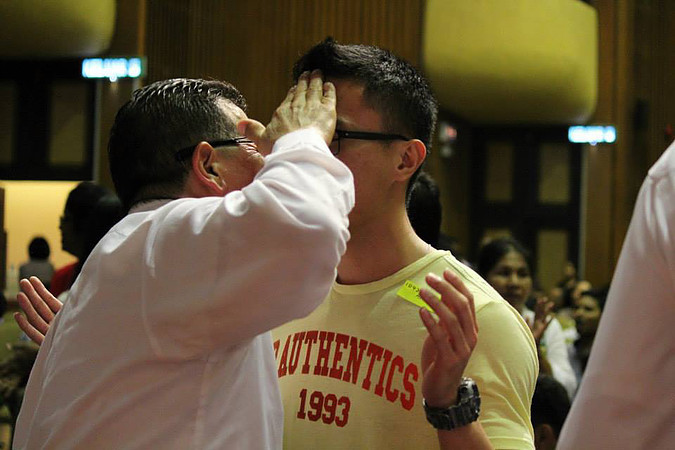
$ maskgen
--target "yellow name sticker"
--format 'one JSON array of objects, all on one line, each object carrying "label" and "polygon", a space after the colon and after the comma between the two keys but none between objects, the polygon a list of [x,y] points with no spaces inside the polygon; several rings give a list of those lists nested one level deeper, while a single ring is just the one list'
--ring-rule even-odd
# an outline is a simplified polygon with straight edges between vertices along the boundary
[{"label": "yellow name sticker", "polygon": [[433,311],[431,307],[419,296],[420,288],[417,284],[407,279],[398,291],[397,295],[407,301],[419,307],[427,308],[429,311]]}]

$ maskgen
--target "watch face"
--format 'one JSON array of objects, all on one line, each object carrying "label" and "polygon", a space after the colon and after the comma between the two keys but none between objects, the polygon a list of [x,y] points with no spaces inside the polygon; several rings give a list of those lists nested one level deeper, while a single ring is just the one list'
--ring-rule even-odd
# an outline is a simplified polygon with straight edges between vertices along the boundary
[{"label": "watch face", "polygon": [[476,383],[472,380],[468,378],[463,378],[458,391],[458,397],[457,404],[448,408],[432,408],[427,406],[425,401],[424,406],[428,421],[437,429],[450,430],[470,424],[478,419],[480,410],[480,398],[478,389]]},{"label": "watch face", "polygon": [[458,389],[458,403],[464,400],[469,399],[472,397],[479,397],[479,393],[478,388],[476,384],[472,379],[468,378],[463,378],[461,383]]}]

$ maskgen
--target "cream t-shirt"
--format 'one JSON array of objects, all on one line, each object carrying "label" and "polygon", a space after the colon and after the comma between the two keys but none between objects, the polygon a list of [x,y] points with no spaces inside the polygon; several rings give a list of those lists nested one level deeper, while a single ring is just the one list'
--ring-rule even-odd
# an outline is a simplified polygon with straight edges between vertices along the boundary
[{"label": "cream t-shirt", "polygon": [[274,347],[284,408],[284,447],[290,449],[349,449],[438,448],[437,432],[426,420],[422,405],[421,385],[423,376],[420,365],[421,347],[428,334],[418,315],[419,306],[414,304],[416,287],[425,286],[424,277],[429,271],[440,275],[448,267],[458,273],[474,296],[480,337],[464,374],[477,381],[482,397],[481,423],[494,446],[498,448],[533,448],[533,433],[530,421],[530,406],[538,371],[536,351],[531,333],[519,314],[473,271],[456,260],[449,252],[435,251],[390,276],[375,282],[359,285],[335,284],[326,301],[308,317],[291,322],[273,331]]}]

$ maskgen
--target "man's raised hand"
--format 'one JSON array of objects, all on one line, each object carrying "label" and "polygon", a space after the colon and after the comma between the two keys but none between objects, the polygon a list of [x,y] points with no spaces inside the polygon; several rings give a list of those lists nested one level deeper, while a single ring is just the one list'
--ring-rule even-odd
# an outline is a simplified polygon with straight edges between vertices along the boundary
[{"label": "man's raised hand", "polygon": [[428,286],[441,295],[439,300],[431,290],[424,288],[420,290],[420,295],[439,317],[437,322],[427,309],[420,309],[420,316],[429,334],[423,345],[422,358],[423,381],[422,386],[423,396],[430,406],[446,408],[455,404],[459,385],[465,368],[476,344],[478,331],[473,296],[456,274],[446,268],[442,278],[432,274],[427,275],[426,279]]},{"label": "man's raised hand", "polygon": [[300,129],[312,128],[318,131],[326,143],[330,144],[334,133],[336,120],[336,98],[334,85],[329,82],[324,82],[320,71],[316,70],[311,73],[305,72],[300,77],[297,84],[290,89],[286,97],[275,111],[269,124],[265,127],[261,123],[251,119],[246,119],[239,122],[238,127],[239,133],[255,142],[261,154],[266,155],[270,153],[275,141],[284,135]]},{"label": "man's raised hand", "polygon": [[59,312],[63,305],[58,299],[51,294],[37,277],[33,276],[28,279],[22,279],[19,284],[22,292],[17,295],[17,301],[25,316],[18,312],[13,315],[19,326],[33,342],[41,345],[55,315]]}]

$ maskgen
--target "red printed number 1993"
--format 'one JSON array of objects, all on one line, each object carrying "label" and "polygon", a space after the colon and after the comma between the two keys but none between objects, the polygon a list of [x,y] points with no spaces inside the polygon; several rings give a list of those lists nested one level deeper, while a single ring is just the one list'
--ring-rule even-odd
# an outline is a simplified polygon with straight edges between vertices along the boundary
[{"label": "red printed number 1993", "polygon": [[312,421],[322,420],[322,423],[329,424],[335,423],[338,427],[344,427],[348,421],[348,416],[351,404],[348,397],[343,396],[338,399],[335,394],[329,394],[325,395],[321,392],[317,391],[312,392],[308,397],[307,389],[303,389],[300,393],[300,408],[297,414],[298,419],[308,419]]}]

